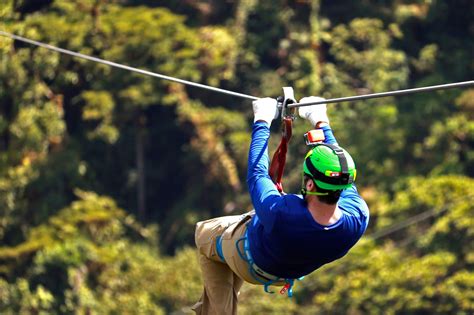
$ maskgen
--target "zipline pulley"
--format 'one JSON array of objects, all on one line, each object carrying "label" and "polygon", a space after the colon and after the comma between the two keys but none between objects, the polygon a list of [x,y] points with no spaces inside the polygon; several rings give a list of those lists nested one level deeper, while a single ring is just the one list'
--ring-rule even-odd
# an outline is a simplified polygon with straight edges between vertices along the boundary
[{"label": "zipline pulley", "polygon": [[292,87],[283,87],[284,95],[277,98],[278,108],[280,108],[282,124],[282,138],[279,145],[272,158],[269,170],[269,175],[272,179],[276,187],[280,193],[283,193],[282,178],[286,161],[286,156],[288,148],[288,144],[292,136],[292,124],[294,119],[296,119],[296,109],[287,107],[290,104],[296,103],[294,92]]}]

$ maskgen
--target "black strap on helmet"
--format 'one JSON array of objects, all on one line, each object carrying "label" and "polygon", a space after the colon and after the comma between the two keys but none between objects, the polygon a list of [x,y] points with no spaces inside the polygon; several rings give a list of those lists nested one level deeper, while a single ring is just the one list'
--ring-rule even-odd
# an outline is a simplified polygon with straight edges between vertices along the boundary
[{"label": "black strap on helmet", "polygon": [[314,179],[319,180],[325,183],[335,185],[346,185],[350,184],[354,182],[354,177],[349,174],[347,159],[343,151],[339,146],[332,144],[319,143],[314,147],[320,146],[324,146],[328,147],[335,153],[338,158],[341,168],[341,172],[335,176],[327,176],[323,173],[316,169],[316,168],[312,163],[309,156],[306,158],[305,163],[307,167]]}]

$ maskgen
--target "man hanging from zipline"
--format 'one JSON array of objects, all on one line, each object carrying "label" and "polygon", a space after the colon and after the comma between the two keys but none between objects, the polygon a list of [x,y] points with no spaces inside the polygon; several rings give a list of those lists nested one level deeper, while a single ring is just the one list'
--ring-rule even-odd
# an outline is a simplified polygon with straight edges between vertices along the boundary
[{"label": "man hanging from zipline", "polygon": [[[324,140],[316,144],[307,154],[303,163],[303,180],[302,195],[280,193],[269,175],[269,159],[267,150],[271,123],[278,113],[276,99],[264,98],[253,102],[254,122],[248,160],[247,183],[255,211],[240,215],[215,218],[197,223],[195,237],[204,284],[204,290],[200,300],[192,308],[198,314],[237,314],[237,305],[239,291],[244,281],[254,284],[262,284],[267,292],[270,285],[282,286],[281,293],[287,292],[291,297],[293,282],[326,264],[342,257],[355,245],[367,228],[369,217],[369,211],[365,202],[358,193],[354,184],[356,173],[354,161],[347,151],[339,147],[330,127],[325,104],[299,107],[299,115],[308,121],[324,135]],[[309,103],[322,100],[316,97],[302,98],[301,103]]]}]

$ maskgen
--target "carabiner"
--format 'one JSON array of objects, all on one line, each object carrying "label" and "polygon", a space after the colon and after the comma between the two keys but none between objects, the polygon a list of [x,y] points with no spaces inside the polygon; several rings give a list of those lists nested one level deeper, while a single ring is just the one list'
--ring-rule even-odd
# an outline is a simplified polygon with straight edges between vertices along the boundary
[{"label": "carabiner", "polygon": [[296,101],[294,95],[294,91],[292,87],[283,87],[284,96],[281,96],[277,98],[278,106],[281,110],[280,109],[281,115],[281,119],[283,120],[286,118],[291,118],[292,120],[296,119],[296,108],[288,109],[288,105],[291,104],[296,103]]}]

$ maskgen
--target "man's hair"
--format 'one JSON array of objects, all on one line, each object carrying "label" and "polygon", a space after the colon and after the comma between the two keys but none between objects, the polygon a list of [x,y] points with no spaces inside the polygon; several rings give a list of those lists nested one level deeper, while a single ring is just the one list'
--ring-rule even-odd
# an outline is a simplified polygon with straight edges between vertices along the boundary
[{"label": "man's hair", "polygon": [[330,190],[326,190],[319,187],[313,179],[305,174],[304,177],[304,184],[306,185],[308,180],[312,180],[316,188],[315,191],[318,192],[324,193],[328,193],[328,195],[320,195],[322,196],[316,195],[316,196],[320,202],[332,205],[336,204],[338,201],[342,192],[342,190],[338,190],[334,191]]}]

